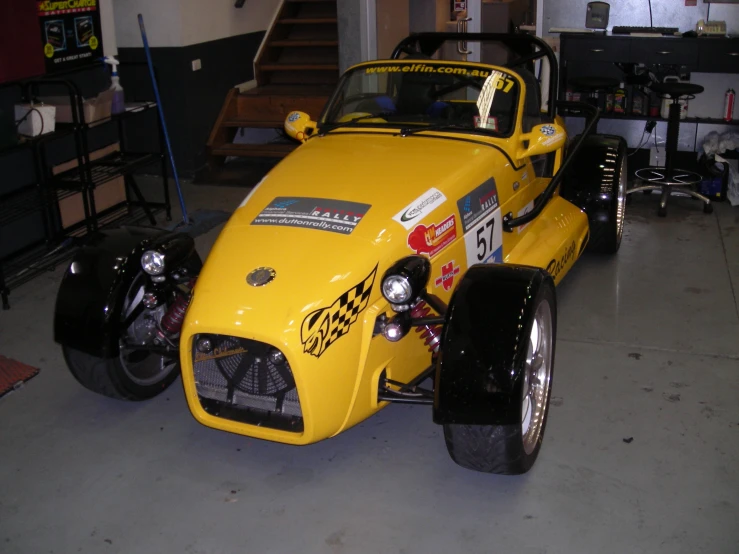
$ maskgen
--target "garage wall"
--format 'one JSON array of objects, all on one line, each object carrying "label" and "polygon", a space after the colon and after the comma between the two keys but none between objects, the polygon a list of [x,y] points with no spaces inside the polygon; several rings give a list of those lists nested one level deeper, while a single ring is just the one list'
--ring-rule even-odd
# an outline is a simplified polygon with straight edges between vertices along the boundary
[{"label": "garage wall", "polygon": [[[145,62],[145,57],[137,17],[138,13],[143,14],[154,63],[157,68],[162,102],[178,169],[188,176],[204,165],[206,160],[205,144],[229,88],[253,79],[253,60],[267,28],[280,2],[276,0],[248,0],[242,8],[235,8],[233,0],[114,0],[115,24],[120,60],[124,62]],[[150,92],[150,83],[145,71],[136,71],[127,78],[122,72],[122,83],[127,94],[141,96]],[[142,134],[134,139],[149,143],[157,138]],[[201,69],[193,72],[192,63],[195,59],[200,61]]]},{"label": "garage wall", "polygon": [[[683,32],[694,29],[697,21],[706,18],[710,6],[710,20],[726,20],[729,34],[739,33],[739,5],[723,4],[705,4],[702,0],[698,1],[696,6],[685,6],[684,0],[651,0],[654,26],[677,27]],[[546,0],[543,4],[543,32],[547,34],[550,27],[567,27],[584,28],[586,9],[589,0]],[[620,0],[616,2],[610,2],[609,29],[615,26],[649,26],[649,0]]]}]

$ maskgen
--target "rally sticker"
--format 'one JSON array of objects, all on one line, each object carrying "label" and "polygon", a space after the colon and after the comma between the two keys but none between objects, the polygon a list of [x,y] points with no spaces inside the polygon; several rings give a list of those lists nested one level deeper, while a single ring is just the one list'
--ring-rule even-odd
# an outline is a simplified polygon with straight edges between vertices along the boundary
[{"label": "rally sticker", "polygon": [[456,202],[462,219],[463,232],[466,233],[480,221],[493,211],[498,208],[499,203],[497,190],[494,178],[490,178],[467,195]]},{"label": "rally sticker", "polygon": [[456,223],[456,216],[453,214],[448,217],[439,223],[435,223],[428,226],[421,224],[417,225],[409,235],[407,240],[408,246],[418,254],[428,254],[431,258],[440,252],[455,240],[457,236]]},{"label": "rally sticker", "polygon": [[431,188],[420,197],[416,199],[392,218],[401,224],[405,229],[409,229],[447,200],[443,193],[435,188]]},{"label": "rally sticker", "polygon": [[454,283],[454,279],[460,272],[460,266],[455,264],[455,260],[452,260],[446,264],[442,265],[442,271],[440,276],[435,279],[434,283],[436,287],[442,286],[445,291],[450,291]]},{"label": "rally sticker", "polygon": [[502,234],[502,223],[501,210],[498,208],[491,214],[486,217],[476,225],[464,236],[468,267],[480,263],[500,263],[503,261]]},{"label": "rally sticker", "polygon": [[255,217],[250,225],[262,225],[296,227],[328,231],[347,235],[352,233],[372,205],[346,201],[328,199],[301,197],[277,197]]}]

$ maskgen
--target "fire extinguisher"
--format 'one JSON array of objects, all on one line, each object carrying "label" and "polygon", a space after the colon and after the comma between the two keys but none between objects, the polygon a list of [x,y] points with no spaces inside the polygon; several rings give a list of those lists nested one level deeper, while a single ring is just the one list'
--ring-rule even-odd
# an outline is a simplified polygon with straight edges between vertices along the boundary
[{"label": "fire extinguisher", "polygon": [[729,122],[733,120],[733,114],[736,94],[733,88],[729,88],[725,95],[724,118],[725,121]]}]

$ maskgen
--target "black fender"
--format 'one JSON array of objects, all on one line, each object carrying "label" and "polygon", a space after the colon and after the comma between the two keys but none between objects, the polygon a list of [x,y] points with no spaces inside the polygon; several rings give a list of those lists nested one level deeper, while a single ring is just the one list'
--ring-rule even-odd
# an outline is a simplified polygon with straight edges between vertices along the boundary
[{"label": "black fender", "polygon": [[586,137],[580,150],[575,154],[576,158],[565,173],[560,190],[560,196],[582,209],[588,215],[590,222],[604,217],[609,218],[615,200],[614,181],[618,176],[618,170],[622,157],[626,155],[627,144],[623,137],[611,135],[593,134]]},{"label": "black fender", "polygon": [[[535,301],[542,287],[555,287],[551,276],[541,268],[508,264],[478,264],[469,268],[452,295],[445,319],[440,350],[435,371],[433,414],[434,423],[441,424],[496,425],[521,424],[522,379],[523,366],[528,346],[527,338],[534,315]],[[556,328],[556,317],[553,323]]]},{"label": "black fender", "polygon": [[57,296],[54,319],[54,340],[59,343],[100,358],[116,357],[119,351],[120,322],[123,300],[133,281],[141,271],[141,256],[146,249],[160,248],[167,251],[167,272],[186,266],[191,275],[196,276],[201,270],[202,262],[195,249],[193,238],[187,234],[170,232],[155,228],[130,226],[100,232],[91,238],[75,255],[63,277]]}]

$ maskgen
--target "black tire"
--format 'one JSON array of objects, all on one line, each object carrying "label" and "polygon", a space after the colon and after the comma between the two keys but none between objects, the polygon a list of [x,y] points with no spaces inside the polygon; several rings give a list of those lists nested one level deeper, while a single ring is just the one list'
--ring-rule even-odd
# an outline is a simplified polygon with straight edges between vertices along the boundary
[{"label": "black tire", "polygon": [[626,144],[621,143],[618,150],[618,156],[616,162],[617,171],[612,173],[612,181],[610,185],[610,197],[607,208],[603,210],[597,210],[589,213],[589,219],[590,235],[587,247],[588,251],[600,254],[614,254],[619,250],[623,234],[626,199],[626,185],[628,173]]},{"label": "black tire", "polygon": [[[149,399],[159,394],[169,387],[179,374],[180,370],[179,360],[176,353],[171,356],[154,353],[150,351],[122,349],[117,357],[101,358],[73,348],[63,344],[63,354],[69,370],[78,382],[91,391],[116,399],[135,401]],[[126,294],[121,321],[126,312],[131,313],[135,307],[134,301],[141,302],[142,289],[148,281],[148,276],[141,272],[134,280]],[[160,319],[170,302],[157,308]],[[149,316],[142,312],[131,325],[131,329],[140,318]],[[122,332],[127,334],[129,330],[124,328]]]},{"label": "black tire", "polygon": [[127,374],[119,358],[99,358],[66,346],[62,346],[64,358],[71,373],[82,386],[96,393],[117,399],[131,401],[139,401],[149,399],[161,393],[172,384],[179,374],[179,363],[157,382],[150,385],[141,385],[132,380]]},{"label": "black tire", "polygon": [[[539,454],[548,418],[554,363],[554,353],[556,338],[556,306],[553,285],[542,286],[535,299],[535,307],[532,313],[537,315],[540,304],[547,303],[549,308],[551,334],[549,338],[550,356],[550,365],[548,375],[548,382],[543,389],[543,413],[541,417],[540,430],[535,439],[535,445],[527,451],[524,441],[523,424],[511,425],[484,425],[444,424],[444,437],[449,454],[456,464],[469,469],[482,472],[509,475],[523,474],[530,470]],[[515,359],[514,366],[524,374],[526,359],[526,354]],[[524,336],[531,336],[534,320],[534,316],[527,322]],[[524,391],[522,383],[522,397]]]}]

